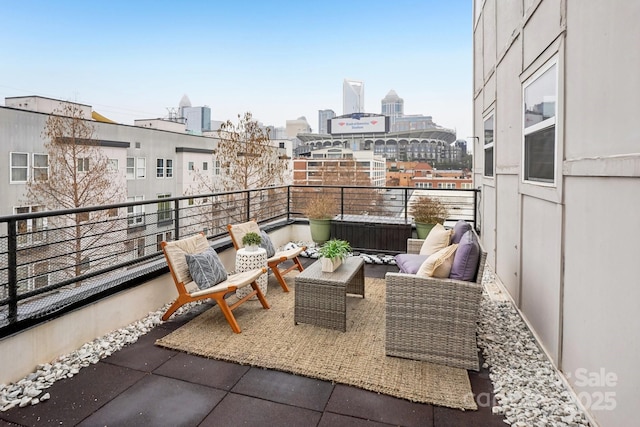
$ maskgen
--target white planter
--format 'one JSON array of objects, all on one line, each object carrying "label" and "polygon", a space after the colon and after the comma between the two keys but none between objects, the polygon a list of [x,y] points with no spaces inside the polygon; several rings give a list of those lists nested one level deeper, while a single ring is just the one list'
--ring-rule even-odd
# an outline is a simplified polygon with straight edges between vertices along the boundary
[{"label": "white planter", "polygon": [[257,250],[259,246],[257,245],[246,245],[245,248],[247,252],[253,252],[257,251]]},{"label": "white planter", "polygon": [[341,258],[331,258],[333,259],[321,257],[323,258],[319,259],[321,260],[321,268],[323,272],[334,272],[342,263],[342,262]]}]

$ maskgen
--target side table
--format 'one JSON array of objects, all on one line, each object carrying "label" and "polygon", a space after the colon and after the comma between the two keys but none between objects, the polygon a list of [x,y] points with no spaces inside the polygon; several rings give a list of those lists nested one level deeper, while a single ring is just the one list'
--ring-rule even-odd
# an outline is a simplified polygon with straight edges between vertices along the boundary
[{"label": "side table", "polygon": [[[254,251],[247,251],[245,248],[237,249],[236,258],[235,271],[239,273],[259,268],[267,267],[267,254],[265,248],[259,248]],[[257,280],[260,289],[265,296],[267,294],[268,280],[268,275],[263,273]],[[246,286],[236,290],[236,297],[241,298],[249,294],[252,290],[252,286]],[[257,296],[253,296],[251,299],[257,300]]]}]

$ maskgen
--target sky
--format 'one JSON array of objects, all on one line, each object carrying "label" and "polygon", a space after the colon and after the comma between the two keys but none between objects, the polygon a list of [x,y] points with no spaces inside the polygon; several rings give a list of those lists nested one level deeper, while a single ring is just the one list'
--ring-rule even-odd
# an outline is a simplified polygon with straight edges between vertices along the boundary
[{"label": "sky", "polygon": [[381,99],[393,88],[404,101],[405,114],[431,115],[435,124],[456,130],[459,140],[472,135],[472,0],[439,0],[299,1],[288,0],[210,1],[118,0],[99,2],[63,0],[0,0],[0,62],[0,103],[7,97],[35,95],[87,104],[101,114],[122,124],[133,124],[134,120],[167,117],[186,93],[193,106],[210,106],[212,120],[237,120],[238,115],[248,111],[263,124],[284,127],[287,121],[305,116],[315,133],[318,129],[318,110],[331,109],[342,115],[342,87],[344,78],[364,82],[365,113],[381,113]]}]

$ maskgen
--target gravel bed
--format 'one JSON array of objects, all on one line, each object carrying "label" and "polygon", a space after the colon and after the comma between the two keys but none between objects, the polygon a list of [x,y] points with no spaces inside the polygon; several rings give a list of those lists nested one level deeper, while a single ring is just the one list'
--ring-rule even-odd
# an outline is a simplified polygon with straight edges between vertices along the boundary
[{"label": "gravel bed", "polygon": [[[532,334],[510,301],[493,299],[488,292],[484,292],[480,310],[480,319],[478,331],[478,344],[482,351],[485,359],[483,367],[488,368],[494,388],[495,402],[491,402],[493,413],[503,415],[507,424],[519,427],[539,426],[568,427],[586,426],[590,425],[585,415],[575,402],[574,396],[567,388],[552,364],[538,346]],[[483,279],[485,289],[495,283],[494,274],[486,269]]]}]

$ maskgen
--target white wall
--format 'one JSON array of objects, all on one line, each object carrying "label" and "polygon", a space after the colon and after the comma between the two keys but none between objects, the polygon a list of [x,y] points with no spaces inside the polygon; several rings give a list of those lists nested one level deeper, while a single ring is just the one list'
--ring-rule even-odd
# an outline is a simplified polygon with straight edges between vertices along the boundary
[{"label": "white wall", "polygon": [[[640,352],[640,321],[637,315],[640,292],[636,244],[640,235],[640,138],[636,123],[640,113],[640,79],[634,78],[640,68],[640,51],[631,47],[640,39],[640,2],[625,2],[542,0],[507,1],[485,0],[480,18],[474,28],[474,135],[482,136],[484,116],[493,109],[495,116],[495,178],[482,177],[482,139],[474,141],[474,183],[483,189],[482,237],[488,250],[494,246],[496,256],[487,258],[554,363],[565,373],[577,396],[600,426],[634,425],[640,380],[636,361]],[[522,84],[552,57],[557,58],[559,71],[557,131],[556,182],[549,187],[522,182]]]}]

